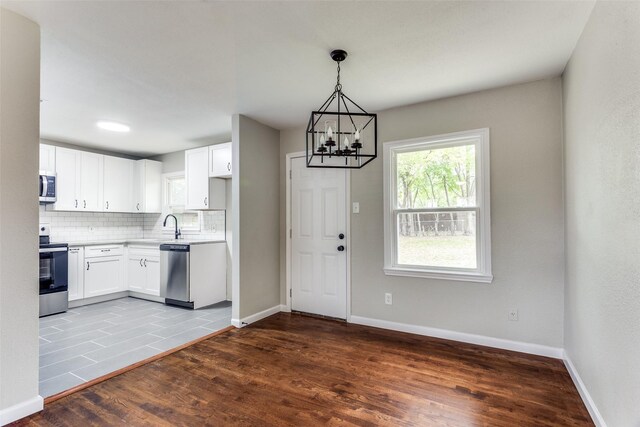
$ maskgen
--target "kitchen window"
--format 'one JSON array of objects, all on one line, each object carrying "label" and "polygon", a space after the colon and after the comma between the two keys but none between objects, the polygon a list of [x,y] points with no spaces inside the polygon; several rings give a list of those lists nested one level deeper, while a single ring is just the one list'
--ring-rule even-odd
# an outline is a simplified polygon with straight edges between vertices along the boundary
[{"label": "kitchen window", "polygon": [[[185,211],[186,190],[185,177],[183,172],[165,174],[163,178],[164,198],[165,211],[163,215],[170,214],[175,215],[178,220],[178,226],[182,232],[197,232],[201,230],[202,217],[201,212],[195,211]],[[163,232],[169,233],[174,233],[174,226],[172,222],[163,228]]]},{"label": "kitchen window", "polygon": [[405,276],[490,283],[493,277],[491,271],[490,190],[489,157],[490,149],[489,128],[437,136],[384,143],[384,215],[385,263],[384,270],[387,275]]}]

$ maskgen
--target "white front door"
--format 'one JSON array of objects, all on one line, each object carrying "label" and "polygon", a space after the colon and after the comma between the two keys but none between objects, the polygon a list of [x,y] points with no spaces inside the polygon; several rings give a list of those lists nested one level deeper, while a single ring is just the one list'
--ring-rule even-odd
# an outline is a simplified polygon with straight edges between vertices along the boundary
[{"label": "white front door", "polygon": [[300,157],[291,159],[291,306],[292,310],[345,319],[347,312],[347,282],[346,229],[347,210],[346,195],[346,169],[306,168],[305,158]]}]

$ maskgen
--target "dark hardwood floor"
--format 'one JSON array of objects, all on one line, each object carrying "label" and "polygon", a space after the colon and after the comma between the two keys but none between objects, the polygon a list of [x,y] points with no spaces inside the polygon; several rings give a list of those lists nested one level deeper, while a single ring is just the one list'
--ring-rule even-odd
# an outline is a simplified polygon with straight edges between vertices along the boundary
[{"label": "dark hardwood floor", "polygon": [[207,340],[49,404],[44,411],[15,424],[19,426],[138,425],[142,426],[261,425],[284,426],[340,425],[507,426],[583,426],[593,424],[562,362],[558,360],[296,315],[280,313],[243,329],[234,330]]}]

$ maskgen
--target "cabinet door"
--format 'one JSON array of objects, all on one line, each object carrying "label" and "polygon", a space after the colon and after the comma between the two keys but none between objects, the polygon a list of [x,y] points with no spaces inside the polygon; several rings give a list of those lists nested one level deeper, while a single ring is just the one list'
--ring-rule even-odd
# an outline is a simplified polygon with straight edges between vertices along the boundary
[{"label": "cabinet door", "polygon": [[48,145],[44,144],[40,144],[39,161],[39,171],[54,172],[55,170],[55,146]]},{"label": "cabinet door", "polygon": [[135,165],[133,192],[134,190],[132,212],[141,213],[158,213],[162,212],[162,162],[143,159],[145,160],[138,160]]},{"label": "cabinet door", "polygon": [[131,211],[135,213],[143,213],[145,208],[144,198],[145,178],[145,167],[144,160],[139,160],[135,162],[135,167],[133,177],[133,187],[132,204]]},{"label": "cabinet door", "polygon": [[127,159],[108,156],[104,156],[104,212],[132,212],[132,194],[134,179],[134,161]]},{"label": "cabinet door", "polygon": [[209,151],[208,147],[201,148],[185,151],[185,171],[186,199],[185,208],[194,210],[203,209],[207,209],[209,205],[208,200],[208,184],[209,174],[208,161]]},{"label": "cabinet door", "polygon": [[118,292],[123,289],[123,270],[122,265],[124,256],[110,256],[108,257],[85,258],[84,267],[85,290],[84,294],[85,298],[108,294]]},{"label": "cabinet door", "polygon": [[209,176],[212,177],[226,178],[231,176],[232,167],[231,158],[231,143],[226,143],[215,145],[209,147]]},{"label": "cabinet door", "polygon": [[143,261],[144,257],[139,254],[134,253],[130,253],[127,259],[128,285],[128,289],[132,291],[140,292],[144,292],[145,288],[146,280],[146,270],[144,267]]},{"label": "cabinet door", "polygon": [[147,257],[143,262],[145,266],[146,274],[146,282],[145,293],[158,296],[160,295],[160,266],[159,257]]},{"label": "cabinet door", "polygon": [[97,154],[85,152],[81,152],[80,199],[81,204],[80,209],[86,211],[100,212],[103,211],[103,176],[104,156]]},{"label": "cabinet door", "polygon": [[68,254],[68,295],[69,301],[71,301],[84,298],[84,281],[83,266],[84,262],[83,247],[70,247]]},{"label": "cabinet door", "polygon": [[145,165],[144,186],[144,213],[162,213],[162,163],[157,161],[147,160],[143,160]]},{"label": "cabinet door", "polygon": [[80,189],[81,151],[64,148],[56,147],[55,154],[57,160],[55,169],[57,177],[56,180],[56,195],[57,199],[54,205],[54,210],[68,211],[81,210]]}]

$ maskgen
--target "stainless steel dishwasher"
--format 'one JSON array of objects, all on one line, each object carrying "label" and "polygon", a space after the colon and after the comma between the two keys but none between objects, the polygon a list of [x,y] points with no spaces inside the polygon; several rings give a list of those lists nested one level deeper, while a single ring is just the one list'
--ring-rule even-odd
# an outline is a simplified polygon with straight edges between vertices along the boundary
[{"label": "stainless steel dishwasher", "polygon": [[193,301],[191,300],[190,285],[190,244],[162,244],[160,247],[160,253],[161,257],[160,261],[161,273],[160,296],[165,298],[165,304],[176,305],[193,308]]}]

